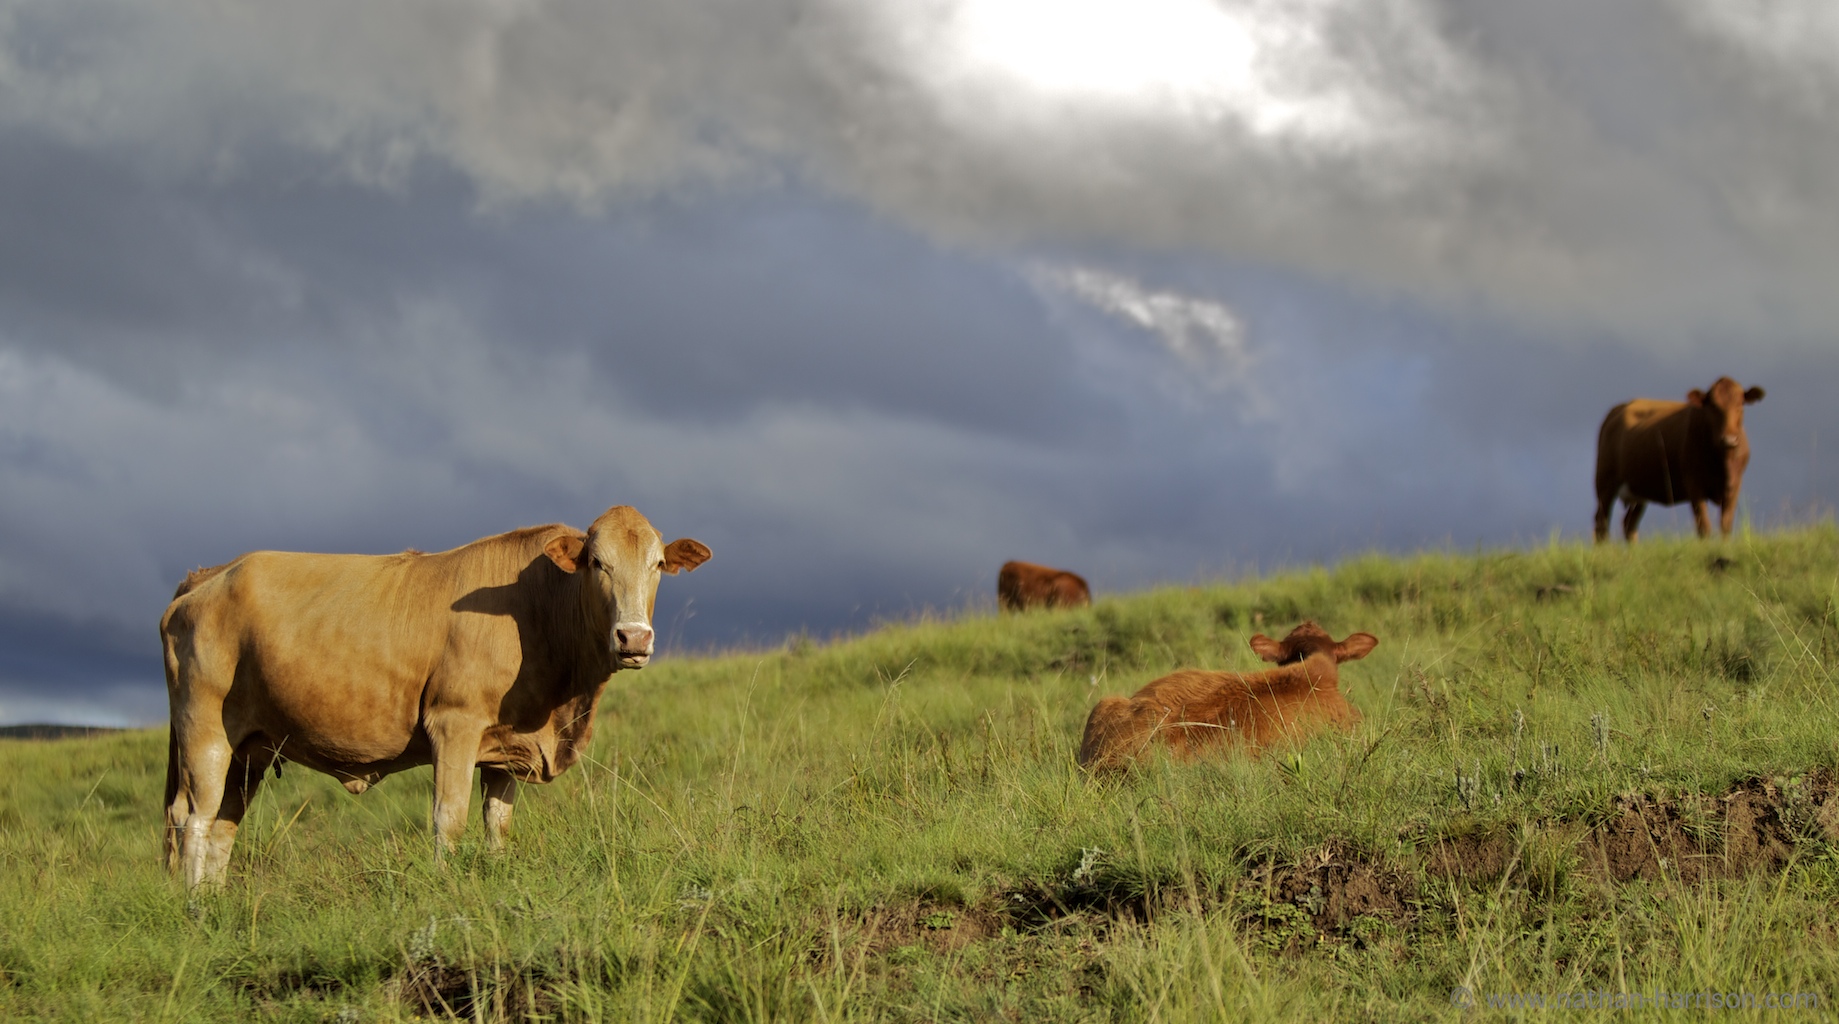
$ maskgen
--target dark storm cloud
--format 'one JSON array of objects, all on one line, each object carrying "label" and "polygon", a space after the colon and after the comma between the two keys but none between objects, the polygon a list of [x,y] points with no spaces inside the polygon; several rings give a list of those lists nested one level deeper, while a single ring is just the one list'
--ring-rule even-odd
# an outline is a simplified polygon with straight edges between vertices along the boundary
[{"label": "dark storm cloud", "polygon": [[[8,206],[0,248],[0,313],[15,341],[78,357],[132,385],[171,375],[182,352],[200,360],[296,343],[350,351],[368,345],[366,328],[417,297],[451,303],[482,330],[530,354],[591,352],[600,387],[659,416],[733,419],[773,402],[868,408],[1038,436],[1088,429],[1092,418],[1034,398],[1070,385],[1055,338],[1041,329],[1038,303],[1023,281],[807,196],[722,198],[689,206],[664,199],[609,219],[553,209],[475,216],[476,194],[449,175],[431,174],[398,195],[327,181],[281,167],[210,188],[159,189],[122,165],[29,132],[14,132],[0,145],[0,187],[40,201]],[[145,364],[148,346],[157,344],[166,373]]]},{"label": "dark storm cloud", "polygon": [[91,695],[101,685],[146,678],[148,629],[127,629],[123,624],[98,619],[78,620],[47,614],[32,608],[0,608],[0,682],[26,681],[66,692]]}]

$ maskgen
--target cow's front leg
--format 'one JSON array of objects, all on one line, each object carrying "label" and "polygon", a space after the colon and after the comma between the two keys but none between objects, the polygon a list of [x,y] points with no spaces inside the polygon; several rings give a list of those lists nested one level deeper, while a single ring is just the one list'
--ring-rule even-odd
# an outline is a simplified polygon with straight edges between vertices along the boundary
[{"label": "cow's front leg", "polygon": [[210,841],[205,864],[205,877],[220,885],[227,877],[227,863],[240,825],[273,759],[258,751],[251,757],[233,755],[217,817],[209,831]]},{"label": "cow's front leg", "polygon": [[[1707,508],[1707,501],[1703,498],[1694,498],[1690,501],[1697,536],[1702,539],[1709,538],[1711,526]],[[1724,531],[1728,534],[1728,525]]]},{"label": "cow's front leg", "polygon": [[481,768],[481,782],[484,823],[487,847],[494,851],[502,849],[507,836],[513,812],[517,786],[516,778],[505,769],[487,766]]},{"label": "cow's front leg", "polygon": [[1625,499],[1626,509],[1623,521],[1623,531],[1627,542],[1631,544],[1636,543],[1638,536],[1638,528],[1646,507],[1646,502],[1637,500],[1629,500]]},{"label": "cow's front leg", "polygon": [[484,730],[483,724],[463,719],[430,724],[428,728],[434,771],[434,791],[431,823],[438,855],[451,851],[458,836],[463,832],[470,798],[470,784]]},{"label": "cow's front leg", "polygon": [[1739,488],[1733,485],[1727,492],[1720,504],[1720,522],[1721,534],[1724,538],[1728,538],[1733,528]]}]

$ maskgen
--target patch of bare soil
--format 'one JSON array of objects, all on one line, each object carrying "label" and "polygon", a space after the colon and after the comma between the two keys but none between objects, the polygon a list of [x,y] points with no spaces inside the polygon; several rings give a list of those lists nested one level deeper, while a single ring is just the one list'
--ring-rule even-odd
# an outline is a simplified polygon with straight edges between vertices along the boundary
[{"label": "patch of bare soil", "polygon": [[1165,912],[1194,908],[1211,910],[1224,907],[1272,948],[1296,950],[1312,946],[1324,936],[1360,939],[1362,922],[1376,920],[1404,924],[1415,918],[1417,888],[1410,874],[1331,845],[1295,864],[1266,860],[1253,865],[1248,877],[1221,888],[1197,888],[1177,880],[1151,881],[1099,872],[1078,882],[1055,886],[1029,884],[998,894],[993,905],[997,915],[1018,932],[1039,934],[1078,928],[1101,941],[1118,924],[1146,924]]},{"label": "patch of bare soil", "polygon": [[1293,905],[1306,910],[1314,927],[1326,933],[1341,933],[1361,917],[1400,919],[1409,918],[1418,887],[1405,872],[1375,864],[1332,847],[1297,865],[1260,864],[1250,873],[1254,883],[1262,883],[1262,895],[1269,901]]},{"label": "patch of bare soil", "polygon": [[1424,855],[1424,868],[1432,877],[1449,878],[1472,883],[1492,882],[1504,875],[1516,861],[1517,845],[1502,834],[1494,834],[1440,837],[1432,843]]},{"label": "patch of bare soil", "polygon": [[1156,910],[1179,897],[1175,891],[1133,880],[1099,878],[1053,886],[1032,882],[1008,890],[996,896],[995,907],[1014,928],[1025,931],[1064,926],[1065,922],[1077,918],[1087,919],[1097,931],[1106,931],[1114,921],[1147,922]]},{"label": "patch of bare soil", "polygon": [[[560,1005],[553,988],[562,979],[541,968],[516,969],[504,964],[457,964],[430,955],[386,969],[388,990],[413,1014],[433,1019],[486,1020],[515,1024],[552,1020]],[[245,993],[260,1002],[303,995],[333,1003],[345,993],[346,981],[332,972],[310,968],[288,970],[275,975],[246,981],[242,986]]]},{"label": "patch of bare soil", "polygon": [[[1533,840],[1547,854],[1568,849],[1583,876],[1609,884],[1667,879],[1687,883],[1784,869],[1797,843],[1810,839],[1839,842],[1839,778],[1821,769],[1801,776],[1749,779],[1723,794],[1686,794],[1664,798],[1632,794],[1617,799],[1601,822],[1557,821],[1547,823]],[[1174,882],[1160,886],[1095,883],[1021,887],[1001,895],[989,913],[1021,931],[1037,931],[1080,918],[1101,936],[1117,920],[1144,922],[1176,906],[1231,907],[1245,925],[1275,948],[1297,950],[1325,937],[1361,941],[1371,921],[1408,926],[1417,919],[1421,895],[1416,873],[1334,844],[1296,863],[1259,862],[1229,891],[1195,893]],[[1421,851],[1418,865],[1428,877],[1475,885],[1494,883],[1524,869],[1522,841],[1514,835],[1483,833],[1439,837]]]},{"label": "patch of bare soil", "polygon": [[1254,941],[1271,950],[1293,954],[1305,952],[1327,939],[1349,942],[1359,949],[1373,933],[1371,926],[1407,926],[1416,919],[1417,884],[1407,873],[1330,846],[1296,864],[1260,863],[1253,867],[1247,881],[1230,894],[1234,915]]},{"label": "patch of bare soil", "polygon": [[403,1003],[418,1014],[436,1019],[482,1020],[517,1022],[551,1020],[559,1005],[551,990],[551,979],[526,972],[445,964],[432,960],[412,965],[392,981]]},{"label": "patch of bare soil", "polygon": [[[1798,841],[1813,839],[1839,842],[1839,779],[1821,769],[1802,776],[1748,779],[1723,794],[1684,793],[1672,798],[1630,793],[1616,799],[1603,821],[1586,829],[1570,846],[1584,875],[1605,883],[1672,880],[1688,884],[1785,868]],[[1429,876],[1478,883],[1495,881],[1516,868],[1520,849],[1513,838],[1499,834],[1440,837],[1424,852],[1423,866]],[[1547,828],[1560,829],[1568,823],[1554,822]]]},{"label": "patch of bare soil", "polygon": [[1830,772],[1819,771],[1795,778],[1749,779],[1722,795],[1685,794],[1675,799],[1655,799],[1636,794],[1617,799],[1611,817],[1578,843],[1577,852],[1584,871],[1599,880],[1618,882],[1671,879],[1691,885],[1707,879],[1737,877],[1760,871],[1780,871],[1787,863],[1798,840],[1809,838],[1839,841],[1839,784]]},{"label": "patch of bare soil", "polygon": [[918,946],[940,953],[954,951],[999,933],[1004,923],[1001,917],[984,908],[942,905],[926,900],[870,909],[859,920],[860,935],[869,943],[872,952],[880,953],[909,946]]}]

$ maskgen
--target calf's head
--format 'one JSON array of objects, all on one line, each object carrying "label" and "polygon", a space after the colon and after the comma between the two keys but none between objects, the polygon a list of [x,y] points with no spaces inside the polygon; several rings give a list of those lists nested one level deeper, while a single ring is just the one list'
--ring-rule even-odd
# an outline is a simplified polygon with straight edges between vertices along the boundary
[{"label": "calf's head", "polygon": [[1305,621],[1296,627],[1281,641],[1274,640],[1260,633],[1250,639],[1250,646],[1263,659],[1281,665],[1298,663],[1316,654],[1328,654],[1338,663],[1363,658],[1377,646],[1378,640],[1368,633],[1354,633],[1338,643],[1314,621]]},{"label": "calf's head", "polygon": [[1762,400],[1766,393],[1763,388],[1754,386],[1746,390],[1729,377],[1720,377],[1708,391],[1692,390],[1687,395],[1687,404],[1701,410],[1701,415],[1709,418],[1713,437],[1725,452],[1735,454],[1747,445],[1743,427],[1744,406]]},{"label": "calf's head", "polygon": [[651,624],[660,574],[693,570],[711,557],[710,548],[688,537],[665,544],[660,533],[636,509],[617,505],[598,517],[588,529],[585,539],[567,535],[555,537],[545,546],[545,553],[557,566],[579,578],[582,599],[589,611],[589,620],[606,629],[608,649],[616,668],[631,669],[646,666],[654,650],[654,635]]}]

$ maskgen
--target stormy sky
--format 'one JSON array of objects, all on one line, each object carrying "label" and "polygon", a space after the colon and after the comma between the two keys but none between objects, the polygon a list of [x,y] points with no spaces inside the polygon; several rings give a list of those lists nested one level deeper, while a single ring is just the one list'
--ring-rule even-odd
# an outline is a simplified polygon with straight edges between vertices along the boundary
[{"label": "stormy sky", "polygon": [[[675,0],[669,4],[574,0],[0,0],[0,722],[151,723],[165,718],[156,620],[184,571],[256,548],[374,552],[444,548],[525,524],[588,521],[612,503],[636,504],[664,533],[707,542],[715,559],[662,585],[657,622],[667,652],[759,645],[991,603],[997,565],[1016,557],[1080,570],[1103,593],[1387,551],[1523,544],[1588,535],[1595,428],[1607,407],[1633,396],[1676,398],[1725,374],[1770,392],[1750,413],[1745,510],[1759,526],[1809,520],[1839,495],[1827,398],[1839,385],[1839,9],[1827,0],[1477,0]],[[1685,511],[1652,510],[1649,532],[1691,528]]]}]

